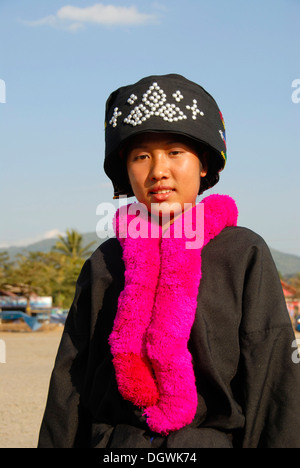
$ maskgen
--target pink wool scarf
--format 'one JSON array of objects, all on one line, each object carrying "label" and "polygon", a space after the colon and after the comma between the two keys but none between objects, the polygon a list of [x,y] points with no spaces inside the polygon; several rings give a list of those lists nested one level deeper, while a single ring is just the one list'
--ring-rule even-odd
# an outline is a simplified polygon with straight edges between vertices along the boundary
[{"label": "pink wool scarf", "polygon": [[[163,233],[160,228],[153,237],[153,228],[148,215],[143,217],[129,214],[132,207],[139,207],[137,203],[118,209],[114,221],[114,228],[123,250],[123,258],[125,266],[125,286],[118,299],[118,308],[112,331],[109,338],[118,387],[123,398],[144,409],[144,414],[151,430],[164,435],[179,429],[192,422],[197,408],[198,398],[191,354],[188,349],[188,343],[196,312],[198,291],[201,278],[201,252],[203,247],[226,227],[236,225],[238,213],[234,200],[227,195],[211,195],[205,198],[188,212],[184,213]],[[199,233],[200,227],[195,225],[199,218],[197,214],[200,204],[204,204],[204,226],[202,243],[196,248],[187,248],[189,240],[184,233],[184,216],[190,215],[191,231]],[[136,238],[129,234],[133,222],[138,222],[141,236]],[[178,236],[178,226],[181,231]]]}]

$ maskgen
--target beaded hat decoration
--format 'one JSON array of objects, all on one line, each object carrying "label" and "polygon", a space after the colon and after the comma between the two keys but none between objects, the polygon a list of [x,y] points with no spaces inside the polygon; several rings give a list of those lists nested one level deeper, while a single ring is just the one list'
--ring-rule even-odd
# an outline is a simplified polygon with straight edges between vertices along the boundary
[{"label": "beaded hat decoration", "polygon": [[216,184],[219,179],[219,173],[225,166],[227,157],[226,152],[226,139],[224,119],[220,110],[214,99],[204,88],[180,75],[171,74],[159,76],[150,76],[142,79],[137,83],[119,88],[110,95],[106,104],[105,129],[105,139],[106,143],[104,169],[114,186],[114,199],[124,194],[129,197],[134,195],[128,181],[126,166],[126,161],[121,159],[120,152],[127,145],[131,138],[139,134],[149,132],[161,132],[178,134],[192,139],[194,143],[198,143],[208,151],[208,173],[201,181],[201,193]]}]

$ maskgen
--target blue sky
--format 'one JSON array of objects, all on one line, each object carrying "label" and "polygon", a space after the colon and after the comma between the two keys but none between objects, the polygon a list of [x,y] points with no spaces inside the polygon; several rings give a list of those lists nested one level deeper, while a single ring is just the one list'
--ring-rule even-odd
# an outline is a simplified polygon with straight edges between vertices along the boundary
[{"label": "blue sky", "polygon": [[112,187],[102,169],[104,149],[104,106],[110,91],[151,74],[180,73],[204,86],[216,99],[225,117],[228,151],[228,162],[218,185],[210,193],[227,193],[236,199],[240,213],[239,224],[248,227],[263,236],[269,246],[281,251],[300,255],[299,197],[300,121],[300,66],[299,54],[300,24],[300,0],[253,0],[249,2],[238,0],[161,0],[154,2],[147,0],[92,1],[84,0],[0,0],[0,79],[2,83],[2,102],[5,82],[5,103],[0,103],[0,211],[1,215],[0,246],[35,240],[72,227],[82,232],[95,231],[99,216],[95,215],[98,203],[112,201]]}]

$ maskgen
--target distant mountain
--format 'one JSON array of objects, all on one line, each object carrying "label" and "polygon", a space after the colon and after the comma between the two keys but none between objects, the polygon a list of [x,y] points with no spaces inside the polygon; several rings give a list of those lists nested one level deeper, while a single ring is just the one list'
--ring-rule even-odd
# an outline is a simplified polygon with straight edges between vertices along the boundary
[{"label": "distant mountain", "polygon": [[[37,251],[45,253],[50,252],[57,242],[58,238],[47,239],[31,244],[27,246],[13,246],[6,248],[0,248],[0,252],[6,251],[9,255],[12,260],[15,260],[16,255],[21,254],[25,255],[29,252],[37,252]],[[94,241],[95,243],[90,250],[94,250],[106,239],[100,239],[95,232],[89,233],[82,234],[83,240],[83,247]]]},{"label": "distant mountain", "polygon": [[275,263],[278,271],[285,277],[293,276],[294,275],[298,273],[300,274],[300,257],[292,254],[288,254],[280,252],[274,249],[270,248],[271,253]]},{"label": "distant mountain", "polygon": [[[300,257],[295,255],[283,253],[271,248],[270,250],[277,268],[280,273],[285,277],[292,276],[298,273],[300,274]],[[38,251],[43,252],[49,252],[55,244],[58,238],[51,238],[53,239],[48,239],[28,245],[28,246],[3,248],[0,249],[0,252],[7,251],[11,259],[13,260],[17,254],[24,254],[24,255],[28,252]],[[83,238],[83,244],[84,246],[88,244],[93,241],[95,241],[95,243],[91,250],[95,250],[105,239],[99,238],[95,232],[88,233],[82,234]]]}]

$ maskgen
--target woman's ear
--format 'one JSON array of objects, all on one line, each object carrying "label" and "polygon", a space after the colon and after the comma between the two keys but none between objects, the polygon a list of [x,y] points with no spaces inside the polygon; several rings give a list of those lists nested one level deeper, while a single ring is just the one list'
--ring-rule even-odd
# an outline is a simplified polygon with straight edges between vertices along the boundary
[{"label": "woman's ear", "polygon": [[200,175],[201,177],[205,177],[207,175],[208,169],[208,159],[209,153],[206,151],[205,150],[202,154],[200,159],[202,167]]}]

